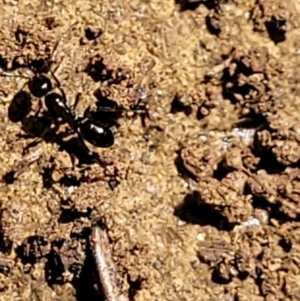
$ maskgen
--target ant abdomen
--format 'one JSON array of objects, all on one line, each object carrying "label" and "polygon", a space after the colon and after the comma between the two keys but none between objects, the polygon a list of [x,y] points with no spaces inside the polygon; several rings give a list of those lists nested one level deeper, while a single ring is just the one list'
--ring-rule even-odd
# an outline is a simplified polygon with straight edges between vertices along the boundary
[{"label": "ant abdomen", "polygon": [[87,141],[96,147],[107,148],[113,145],[114,143],[114,135],[111,129],[110,128],[99,125],[98,125],[90,120],[91,119],[87,119],[79,123],[79,130],[81,134],[83,139]]}]

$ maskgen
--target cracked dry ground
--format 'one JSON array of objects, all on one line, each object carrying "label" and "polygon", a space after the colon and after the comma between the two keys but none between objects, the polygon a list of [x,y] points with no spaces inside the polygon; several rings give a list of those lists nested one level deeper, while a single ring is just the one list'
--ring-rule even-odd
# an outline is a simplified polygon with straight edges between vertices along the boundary
[{"label": "cracked dry ground", "polygon": [[89,239],[92,224],[99,219],[106,221],[112,254],[116,264],[119,289],[130,300],[174,300],[227,301],[300,300],[300,117],[298,110],[300,99],[299,24],[300,6],[298,1],[260,0],[179,1],[169,0],[129,1],[52,1],[2,0],[0,7],[0,68],[18,74],[29,75],[28,65],[35,66],[51,55],[56,43],[72,23],[78,22],[60,45],[52,67],[71,104],[79,92],[81,97],[75,111],[80,115],[105,95],[127,109],[140,99],[148,114],[124,111],[114,128],[115,142],[111,148],[96,148],[88,144],[89,148],[105,162],[105,167],[88,160],[89,156],[79,148],[75,134],[65,125],[53,127],[55,121],[36,113],[41,103],[28,99],[26,78],[1,77],[0,102],[1,185],[0,286],[0,300],[103,300],[95,284],[94,265],[90,250]]}]

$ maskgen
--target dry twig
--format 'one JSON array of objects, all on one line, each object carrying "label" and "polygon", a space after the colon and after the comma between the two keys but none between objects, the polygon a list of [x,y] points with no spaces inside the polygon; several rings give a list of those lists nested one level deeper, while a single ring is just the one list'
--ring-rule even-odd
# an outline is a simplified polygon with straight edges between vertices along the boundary
[{"label": "dry twig", "polygon": [[93,254],[95,260],[97,272],[102,290],[105,297],[106,301],[127,301],[127,298],[121,294],[117,285],[116,272],[115,266],[111,256],[111,252],[108,237],[106,231],[97,226],[92,229],[91,239],[91,243]]}]

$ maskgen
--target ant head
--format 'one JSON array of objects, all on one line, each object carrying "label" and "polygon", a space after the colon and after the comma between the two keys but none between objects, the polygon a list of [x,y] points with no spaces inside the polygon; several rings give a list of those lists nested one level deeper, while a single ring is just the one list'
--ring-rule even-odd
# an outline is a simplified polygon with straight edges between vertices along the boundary
[{"label": "ant head", "polygon": [[33,59],[30,63],[28,67],[29,67],[32,72],[41,74],[43,73],[47,73],[51,70],[50,69],[52,63],[51,59],[48,59],[41,58],[37,59]]},{"label": "ant head", "polygon": [[38,98],[44,97],[47,94],[52,90],[52,84],[50,78],[45,75],[41,74],[40,74],[31,78],[28,83],[28,87],[32,95]]}]

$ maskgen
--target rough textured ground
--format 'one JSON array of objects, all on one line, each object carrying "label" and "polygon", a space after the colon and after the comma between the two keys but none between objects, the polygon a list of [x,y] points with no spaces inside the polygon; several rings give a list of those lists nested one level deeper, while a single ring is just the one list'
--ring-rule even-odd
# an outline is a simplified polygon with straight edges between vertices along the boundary
[{"label": "rough textured ground", "polygon": [[119,126],[114,128],[116,140],[112,148],[102,149],[90,147],[107,163],[104,167],[89,161],[77,147],[76,138],[61,137],[48,128],[52,121],[35,115],[37,103],[19,119],[12,99],[19,90],[28,91],[25,78],[1,77],[0,116],[1,233],[0,238],[0,300],[101,300],[93,275],[94,268],[89,245],[89,237],[92,223],[102,218],[106,223],[118,274],[120,290],[131,300],[178,300],[225,301],[300,300],[300,169],[299,60],[300,6],[298,1],[262,0],[177,1],[171,0],[126,1],[52,1],[2,0],[0,7],[0,68],[21,74],[28,74],[28,68],[19,68],[37,59],[49,56],[60,37],[74,22],[79,21],[61,44],[54,59],[53,68],[71,104],[78,93],[82,93],[76,112],[81,115],[88,106],[93,106],[100,91],[125,107],[142,98],[149,114],[144,118],[128,114],[119,120]]}]

